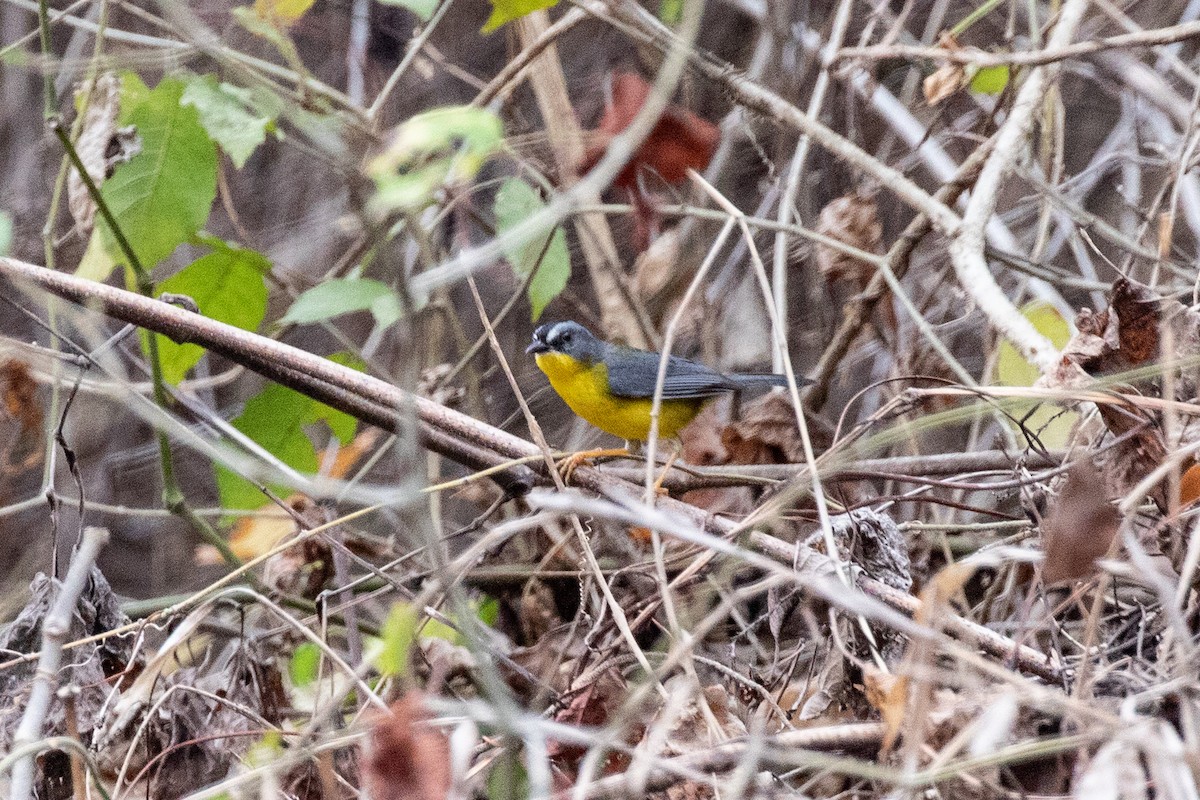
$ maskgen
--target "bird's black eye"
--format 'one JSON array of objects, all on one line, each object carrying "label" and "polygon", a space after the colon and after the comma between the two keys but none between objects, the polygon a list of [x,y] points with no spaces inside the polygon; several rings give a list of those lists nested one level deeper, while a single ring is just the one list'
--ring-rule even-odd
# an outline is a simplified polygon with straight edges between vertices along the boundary
[{"label": "bird's black eye", "polygon": [[559,338],[562,343],[566,344],[570,342],[572,338],[571,332],[567,331],[561,334]]}]

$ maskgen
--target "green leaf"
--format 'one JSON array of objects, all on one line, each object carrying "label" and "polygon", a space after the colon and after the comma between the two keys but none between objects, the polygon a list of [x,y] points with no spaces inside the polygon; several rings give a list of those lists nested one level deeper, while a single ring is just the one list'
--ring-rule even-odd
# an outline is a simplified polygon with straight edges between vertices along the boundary
[{"label": "green leaf", "polygon": [[[299,472],[315,473],[321,463],[306,429],[317,422],[325,423],[343,447],[352,440],[357,430],[358,419],[309,397],[277,384],[269,384],[257,395],[249,400],[241,415],[231,422],[235,428],[248,436],[281,461]],[[218,487],[223,507],[234,509],[253,509],[263,504],[263,495],[254,484],[233,472],[218,465],[216,471]],[[342,353],[330,356],[329,360],[360,371],[366,366],[357,356]],[[287,486],[272,486],[277,492],[287,493]]]},{"label": "green leaf", "polygon": [[[1014,404],[1010,411],[1017,420],[1025,418],[1024,426],[1037,436],[1047,449],[1058,449],[1065,446],[1079,417],[1076,412],[1063,410],[1060,406],[1048,403],[1040,404],[1031,400]],[[996,371],[997,383],[1006,386],[1032,386],[1041,375],[1040,370],[1028,361],[1006,339],[1000,342]],[[1071,334],[1069,325],[1055,307],[1043,301],[1035,301],[1022,308],[1021,312],[1041,334],[1045,336],[1060,350],[1069,339]]]},{"label": "green leaf", "polygon": [[487,800],[526,800],[529,796],[528,777],[518,751],[512,748],[506,748],[499,758],[494,761],[487,778],[486,793]]},{"label": "green leaf", "polygon": [[418,617],[416,612],[410,605],[403,603],[396,603],[392,607],[382,627],[381,634],[383,642],[383,648],[376,660],[376,666],[381,674],[385,676],[396,675],[404,678],[409,672],[409,652],[415,640]]},{"label": "green leaf", "polygon": [[276,47],[288,62],[294,64],[300,64],[299,54],[294,44],[283,29],[287,26],[281,20],[279,25],[258,13],[254,7],[246,6],[240,6],[232,9],[231,14],[238,23],[249,32],[266,40]]},{"label": "green leaf", "polygon": [[429,205],[436,190],[446,184],[461,185],[473,179],[488,157],[499,149],[503,140],[503,125],[494,113],[485,109],[459,106],[440,108],[414,116],[397,128],[387,148],[367,164],[366,171],[376,185],[376,194],[370,204],[375,213],[386,214],[397,211],[416,211]]},{"label": "green leaf", "polygon": [[252,90],[217,81],[213,75],[189,76],[181,101],[184,105],[193,107],[198,111],[200,121],[210,137],[228,154],[236,167],[240,170],[252,154],[265,140],[267,131],[273,127],[275,114],[263,115],[263,104]]},{"label": "green leaf", "polygon": [[[504,254],[518,276],[522,279],[537,269],[528,289],[528,296],[534,321],[539,319],[546,306],[560,294],[567,284],[571,270],[569,253],[564,232],[560,227],[551,232],[548,246],[546,234],[537,235],[525,245],[510,249]],[[498,234],[503,234],[542,210],[546,207],[537,192],[530,184],[518,178],[509,178],[501,187],[495,198],[494,209]]]},{"label": "green leaf", "polygon": [[[324,403],[313,401],[312,406],[304,417],[303,424],[307,425],[320,421],[324,421],[342,446],[349,444],[353,439],[357,429],[358,420],[350,414],[338,410]],[[358,371],[365,371],[365,363],[356,356],[346,353],[337,353],[328,357],[329,360]]]},{"label": "green leaf", "polygon": [[255,0],[254,9],[257,15],[261,18],[286,27],[296,23],[314,4],[316,0]]},{"label": "green leaf", "polygon": [[[260,393],[249,400],[242,414],[232,421],[232,425],[290,467],[300,472],[315,473],[320,463],[315,450],[303,427],[315,401],[299,393],[276,384],[269,384]],[[252,509],[261,505],[264,498],[255,485],[233,472],[217,465],[217,480],[222,506],[233,509]],[[286,487],[271,487],[283,493],[287,492]]]},{"label": "green leaf", "polygon": [[977,68],[969,82],[969,90],[977,94],[998,95],[1004,91],[1010,79],[1010,68],[1006,65],[999,65],[989,67]]},{"label": "green leaf", "polygon": [[[264,276],[271,268],[270,262],[257,252],[209,239],[217,247],[213,252],[200,258],[157,286],[160,292],[186,295],[195,300],[203,316],[249,331],[256,330],[264,318],[269,298]],[[159,351],[165,379],[172,384],[178,384],[205,354],[204,348],[193,344],[179,344],[159,334]]]},{"label": "green leaf", "polygon": [[[205,224],[216,194],[216,149],[201,124],[195,108],[180,103],[185,84],[176,79],[164,78],[154,89],[145,93],[136,79],[124,81],[121,123],[134,125],[142,142],[142,151],[116,168],[112,176],[102,184],[101,193],[141,263],[148,270],[171,254],[178,245],[186,241]],[[118,263],[125,263],[125,256],[104,220],[98,214],[97,224],[103,231],[105,249]]]},{"label": "green leaf", "polygon": [[491,0],[493,9],[491,14],[480,31],[485,34],[490,33],[507,23],[540,9],[551,8],[557,4],[557,0]]},{"label": "green leaf", "polygon": [[499,618],[499,611],[500,607],[497,599],[490,596],[486,596],[479,602],[477,614],[480,621],[485,625],[489,627],[495,627]]},{"label": "green leaf", "polygon": [[432,16],[438,5],[439,0],[378,0],[383,5],[399,6],[410,10],[415,14],[423,21],[428,21]]},{"label": "green leaf", "polygon": [[8,254],[11,245],[13,225],[11,216],[5,212],[0,212],[0,256],[4,256]]},{"label": "green leaf", "polygon": [[665,24],[673,27],[678,25],[682,19],[682,0],[660,0],[659,9],[659,19]]},{"label": "green leaf", "polygon": [[93,231],[85,251],[75,272],[75,276],[99,282],[106,281],[118,264],[106,249],[104,241],[105,237],[98,225]]},{"label": "green leaf", "polygon": [[379,280],[363,278],[328,280],[304,292],[296,299],[280,321],[285,324],[309,324],[360,311],[373,310],[382,297],[395,299],[393,289]]},{"label": "green leaf", "polygon": [[289,669],[292,681],[294,685],[301,688],[311,685],[318,677],[322,652],[320,647],[315,642],[307,641],[298,645],[295,649],[290,660]]}]

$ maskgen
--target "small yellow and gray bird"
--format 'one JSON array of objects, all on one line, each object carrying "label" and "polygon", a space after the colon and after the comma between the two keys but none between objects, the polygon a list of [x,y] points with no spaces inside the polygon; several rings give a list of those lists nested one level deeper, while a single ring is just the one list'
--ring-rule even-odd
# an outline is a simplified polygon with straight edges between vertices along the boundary
[{"label": "small yellow and gray bird", "polygon": [[[661,354],[601,341],[576,321],[565,321],[538,326],[526,352],[534,354],[538,366],[548,378],[552,387],[575,413],[594,426],[629,442],[640,442],[649,439],[651,412]],[[675,438],[680,430],[694,419],[707,401],[721,394],[762,387],[786,386],[786,377],[778,374],[724,374],[697,362],[673,355],[668,358],[659,419],[658,436],[664,439]],[[809,381],[798,379],[801,385]]]}]

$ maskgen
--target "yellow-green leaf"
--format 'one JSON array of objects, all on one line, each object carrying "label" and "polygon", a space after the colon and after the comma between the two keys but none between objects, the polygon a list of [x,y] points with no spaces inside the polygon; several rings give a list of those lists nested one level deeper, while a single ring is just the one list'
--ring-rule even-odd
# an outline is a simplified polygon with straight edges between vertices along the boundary
[{"label": "yellow-green leaf", "polygon": [[409,652],[415,640],[418,617],[416,612],[409,604],[399,603],[394,604],[382,628],[381,635],[383,642],[383,649],[376,660],[376,665],[382,675],[397,675],[402,677],[408,674],[409,667]]},{"label": "yellow-green leaf", "polygon": [[540,9],[550,8],[556,5],[558,0],[492,0],[493,11],[480,31],[485,34],[493,32],[505,24]]},{"label": "yellow-green leaf", "polygon": [[[1024,418],[1024,427],[1036,435],[1047,449],[1056,449],[1064,447],[1078,418],[1076,413],[1054,404],[1038,404],[1032,400],[1013,405],[1011,414],[1019,420]],[[997,381],[1000,385],[1025,387],[1033,385],[1041,375],[1038,368],[1026,360],[1007,340],[1001,342],[997,360]],[[1063,347],[1071,336],[1070,326],[1055,307],[1043,301],[1035,301],[1022,308],[1022,313],[1041,334],[1045,336],[1058,348]]]},{"label": "yellow-green leaf", "polygon": [[978,68],[971,77],[969,83],[969,90],[975,94],[999,95],[1007,87],[1010,77],[1010,70],[1007,64],[987,67]]},{"label": "yellow-green leaf", "polygon": [[[257,252],[228,244],[210,236],[204,242],[214,249],[157,286],[159,292],[185,295],[194,300],[204,316],[250,331],[257,330],[266,312],[268,297],[264,276],[271,268],[270,262]],[[178,384],[199,361],[206,351],[198,345],[176,342],[159,334],[159,350],[165,380],[173,384]]]},{"label": "yellow-green leaf", "polygon": [[290,26],[299,20],[314,4],[316,0],[255,0],[254,8],[259,17],[285,27]]},{"label": "yellow-green leaf", "polygon": [[440,108],[414,116],[397,128],[386,149],[368,163],[366,170],[377,186],[371,205],[379,213],[419,210],[430,203],[436,190],[445,184],[460,185],[473,179],[488,157],[498,150],[503,140],[503,125],[495,114],[485,109],[458,106]]}]

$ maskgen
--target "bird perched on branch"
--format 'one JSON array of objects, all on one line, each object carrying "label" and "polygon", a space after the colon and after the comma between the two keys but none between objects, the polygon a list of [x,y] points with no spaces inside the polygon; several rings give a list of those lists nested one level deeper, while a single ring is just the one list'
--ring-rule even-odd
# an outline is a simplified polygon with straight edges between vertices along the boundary
[{"label": "bird perched on branch", "polygon": [[[534,354],[538,366],[549,379],[552,387],[575,413],[597,428],[630,442],[640,442],[649,439],[653,399],[662,355],[602,341],[577,322],[565,321],[537,327],[526,352]],[[724,374],[694,361],[673,355],[668,357],[658,427],[659,438],[675,438],[680,430],[695,418],[707,401],[719,395],[748,389],[786,385],[786,377],[778,374]],[[798,379],[801,386],[810,381]]]}]

